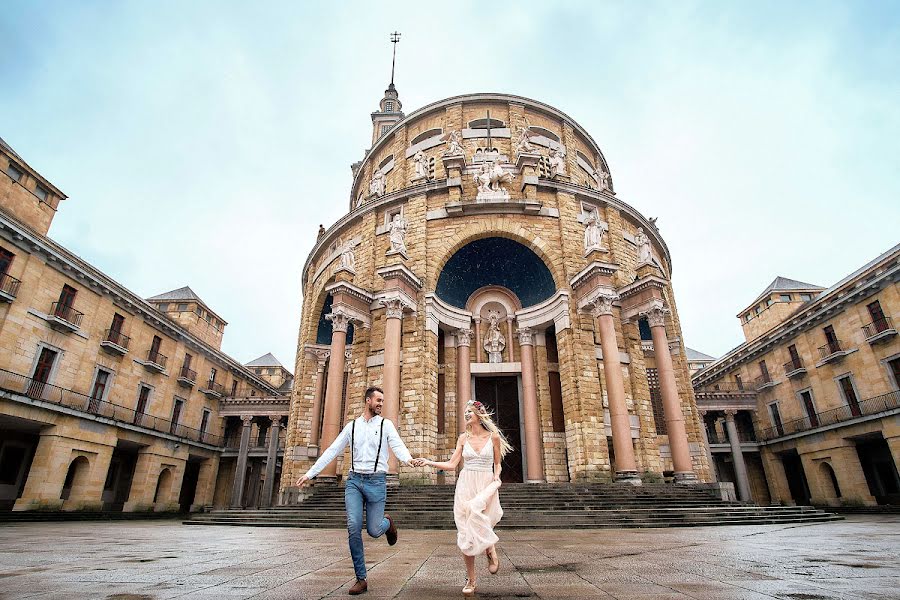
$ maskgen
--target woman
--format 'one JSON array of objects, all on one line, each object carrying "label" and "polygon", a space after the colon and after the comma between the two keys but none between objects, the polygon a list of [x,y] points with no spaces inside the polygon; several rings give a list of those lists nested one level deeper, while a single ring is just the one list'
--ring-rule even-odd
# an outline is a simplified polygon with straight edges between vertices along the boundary
[{"label": "woman", "polygon": [[448,462],[435,462],[419,458],[421,464],[444,470],[455,470],[462,457],[464,465],[457,479],[454,503],[454,517],[458,532],[457,543],[463,555],[467,573],[467,580],[463,592],[464,596],[474,596],[476,586],[475,557],[484,552],[488,559],[489,572],[496,575],[500,565],[495,545],[498,540],[493,528],[503,515],[499,500],[498,491],[501,484],[501,460],[512,448],[483,405],[477,401],[468,401],[464,415],[467,430],[459,438],[453,455]]}]

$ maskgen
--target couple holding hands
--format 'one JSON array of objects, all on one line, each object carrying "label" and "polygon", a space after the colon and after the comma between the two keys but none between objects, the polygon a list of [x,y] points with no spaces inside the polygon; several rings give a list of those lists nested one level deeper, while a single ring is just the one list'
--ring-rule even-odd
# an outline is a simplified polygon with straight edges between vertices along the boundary
[{"label": "couple holding hands", "polygon": [[377,387],[369,387],[365,394],[365,409],[361,416],[347,424],[331,445],[296,483],[303,488],[349,445],[350,449],[350,469],[346,480],[345,497],[350,551],[357,580],[348,593],[355,596],[368,590],[362,537],[363,507],[366,512],[366,528],[369,535],[375,538],[385,535],[390,546],[396,543],[398,534],[397,527],[392,518],[384,513],[386,499],[387,449],[388,445],[399,460],[416,467],[427,466],[452,471],[463,461],[463,467],[457,478],[454,502],[454,517],[457,530],[457,544],[463,555],[467,573],[463,596],[473,596],[476,588],[475,557],[483,553],[487,556],[489,572],[495,574],[499,569],[499,558],[495,545],[498,540],[493,528],[503,515],[498,496],[502,458],[512,449],[484,406],[479,401],[468,401],[464,414],[466,430],[459,437],[453,455],[444,463],[419,458],[413,459],[392,422],[381,417],[384,391]]}]

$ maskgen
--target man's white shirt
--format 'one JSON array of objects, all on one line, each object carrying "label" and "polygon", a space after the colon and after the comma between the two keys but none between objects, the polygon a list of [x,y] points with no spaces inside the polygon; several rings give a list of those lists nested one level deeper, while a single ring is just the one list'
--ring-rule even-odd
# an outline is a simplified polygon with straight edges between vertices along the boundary
[{"label": "man's white shirt", "polygon": [[[355,420],[354,444],[352,450],[352,463],[351,470],[361,473],[386,473],[388,466],[388,446],[400,461],[405,463],[412,460],[412,456],[399,436],[393,423],[377,414],[367,421],[362,415]],[[351,440],[351,432],[353,428],[353,422],[349,422],[343,429],[334,441],[318,459],[305,475],[311,479],[316,476],[347,447]],[[374,471],[376,458],[379,446],[382,420],[384,421],[383,440],[378,458],[377,471]]]}]

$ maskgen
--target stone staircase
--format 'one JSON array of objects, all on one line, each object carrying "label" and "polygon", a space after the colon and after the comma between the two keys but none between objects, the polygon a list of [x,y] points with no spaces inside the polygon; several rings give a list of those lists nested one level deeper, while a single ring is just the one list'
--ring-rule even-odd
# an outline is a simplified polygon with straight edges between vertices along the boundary
[{"label": "stone staircase", "polygon": [[[504,515],[497,529],[534,528],[546,529],[567,528],[627,528],[800,523],[839,520],[843,518],[810,506],[759,506],[721,500],[702,487],[651,484],[638,487],[604,484],[552,484],[544,485],[504,484],[500,492]],[[298,505],[261,509],[231,509],[193,514],[185,525],[219,525],[270,526],[341,529],[346,526],[342,486],[320,484],[308,498]],[[450,485],[389,487],[386,512],[390,513],[400,527],[408,529],[454,529],[453,510],[454,487]]]}]

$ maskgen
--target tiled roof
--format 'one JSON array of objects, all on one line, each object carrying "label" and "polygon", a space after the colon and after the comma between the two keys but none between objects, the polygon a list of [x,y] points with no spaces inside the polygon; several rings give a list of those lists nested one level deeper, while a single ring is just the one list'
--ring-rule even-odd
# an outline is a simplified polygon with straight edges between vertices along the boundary
[{"label": "tiled roof", "polygon": [[705,354],[688,347],[686,347],[686,357],[688,361],[712,361],[716,359],[711,356]]},{"label": "tiled roof", "polygon": [[161,294],[148,298],[148,301],[167,301],[190,300],[201,302],[203,302],[189,286],[184,286],[184,287]]},{"label": "tiled roof", "polygon": [[264,355],[245,364],[246,367],[284,367],[270,352]]}]

